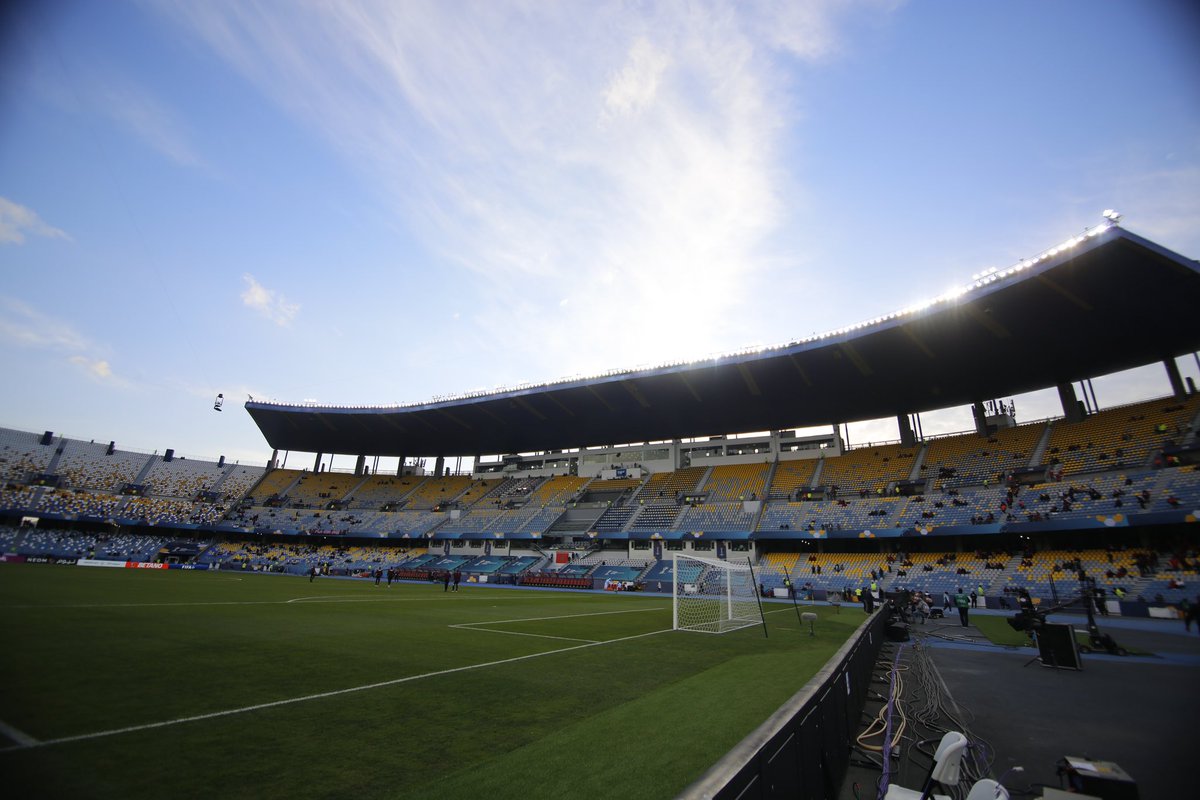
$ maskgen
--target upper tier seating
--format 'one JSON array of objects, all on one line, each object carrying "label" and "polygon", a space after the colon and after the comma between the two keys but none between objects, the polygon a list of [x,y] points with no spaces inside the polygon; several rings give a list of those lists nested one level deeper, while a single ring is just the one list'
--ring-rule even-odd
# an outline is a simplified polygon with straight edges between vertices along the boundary
[{"label": "upper tier seating", "polygon": [[776,468],[769,491],[769,498],[774,499],[780,499],[793,498],[798,489],[811,487],[812,479],[817,466],[820,462],[815,459],[780,461]]},{"label": "upper tier seating", "polygon": [[1012,428],[1002,429],[985,438],[973,433],[934,439],[928,443],[919,474],[927,480],[926,489],[950,488],[981,484],[986,480],[991,483],[998,482],[1000,472],[1007,473],[1013,469],[1028,466],[1035,449],[1045,432],[1046,422],[1039,422]]},{"label": "upper tier seating", "polygon": [[45,473],[55,452],[56,444],[39,445],[40,435],[4,428],[0,428],[0,481],[24,481],[29,474]]},{"label": "upper tier seating", "polygon": [[1047,464],[1057,464],[1063,475],[1120,469],[1137,470],[1147,467],[1151,453],[1170,441],[1180,444],[1189,432],[1190,423],[1200,406],[1200,394],[1181,402],[1170,399],[1161,399],[1100,411],[1075,424],[1060,421],[1054,425],[1043,461]]},{"label": "upper tier seating", "polygon": [[915,454],[918,448],[895,444],[863,447],[849,451],[840,456],[825,459],[823,471],[820,480],[821,484],[828,487],[836,487],[838,496],[845,497],[856,494],[877,494],[886,490],[888,484],[906,479],[913,468]]},{"label": "upper tier seating", "polygon": [[148,465],[152,457],[145,454],[118,450],[106,456],[107,444],[90,443],[73,440],[67,440],[60,460],[55,471],[65,478],[67,487],[86,488],[118,493],[124,485],[134,483],[141,470]]},{"label": "upper tier seating", "polygon": [[765,485],[770,465],[766,463],[754,464],[722,465],[714,466],[701,492],[707,493],[709,502],[718,501],[735,501],[765,498]]}]

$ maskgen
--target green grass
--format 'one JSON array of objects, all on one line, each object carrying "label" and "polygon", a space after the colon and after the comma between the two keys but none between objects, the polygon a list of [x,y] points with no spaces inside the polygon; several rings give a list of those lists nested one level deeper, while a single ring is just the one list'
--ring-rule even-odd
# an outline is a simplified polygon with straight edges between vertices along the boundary
[{"label": "green grass", "polygon": [[[510,590],[468,585],[456,596],[424,583],[374,587],[371,583],[223,573],[115,570],[4,564],[0,569],[0,606],[6,626],[0,664],[0,721],[43,742],[278,702],[257,710],[0,753],[7,787],[26,787],[18,796],[151,797],[326,797],[348,795],[435,798],[487,795],[487,799],[539,797],[673,797],[798,690],[863,620],[862,614],[819,607],[818,635],[810,638],[789,606],[768,605],[768,639],[758,627],[720,636],[670,632],[670,600],[648,596]],[[285,702],[333,691],[328,697]]]},{"label": "green grass", "polygon": [[[973,615],[971,622],[993,643],[1006,646],[1025,647],[1033,648],[1033,642],[1026,633],[1016,631],[1007,624],[1008,616],[995,616]],[[1104,653],[1103,649],[1092,646],[1088,632],[1077,629],[1074,632],[1077,645],[1088,647],[1097,652]],[[1129,654],[1143,656],[1153,654],[1137,648],[1126,647]]]},{"label": "green grass", "polygon": [[1028,646],[1033,647],[1027,633],[1014,630],[1007,622],[1009,616],[992,616],[980,614],[971,615],[971,623],[990,641],[998,645],[1020,647]]}]

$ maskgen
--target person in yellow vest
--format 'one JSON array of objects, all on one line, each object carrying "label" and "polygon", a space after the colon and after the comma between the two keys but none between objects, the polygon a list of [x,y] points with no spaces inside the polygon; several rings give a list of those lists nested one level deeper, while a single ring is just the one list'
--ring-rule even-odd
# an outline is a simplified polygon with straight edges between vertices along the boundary
[{"label": "person in yellow vest", "polygon": [[961,626],[968,627],[968,618],[970,603],[970,597],[960,586],[955,596],[954,601],[959,613]]}]

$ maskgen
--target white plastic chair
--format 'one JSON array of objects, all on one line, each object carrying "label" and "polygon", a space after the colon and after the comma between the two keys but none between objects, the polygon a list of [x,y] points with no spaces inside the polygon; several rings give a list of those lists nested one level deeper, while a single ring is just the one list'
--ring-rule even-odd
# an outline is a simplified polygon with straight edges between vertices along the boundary
[{"label": "white plastic chair", "polygon": [[933,765],[921,790],[910,789],[890,783],[884,800],[927,800],[931,797],[935,800],[952,800],[949,796],[932,794],[934,783],[943,788],[955,786],[959,782],[961,761],[968,742],[965,736],[960,732],[951,731],[944,735],[935,752]]},{"label": "white plastic chair", "polygon": [[985,778],[979,780],[973,785],[965,800],[1009,800],[1010,796],[1008,791],[998,782],[989,778]]}]

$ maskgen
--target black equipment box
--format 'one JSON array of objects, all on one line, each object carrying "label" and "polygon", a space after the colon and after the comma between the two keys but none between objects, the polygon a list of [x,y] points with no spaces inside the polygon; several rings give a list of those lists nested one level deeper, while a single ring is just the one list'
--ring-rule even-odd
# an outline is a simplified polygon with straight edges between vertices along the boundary
[{"label": "black equipment box", "polygon": [[1114,762],[1092,760],[1073,756],[1065,756],[1061,762],[1061,769],[1066,778],[1066,785],[1072,791],[1088,794],[1106,800],[1139,800],[1137,785],[1133,778]]}]

